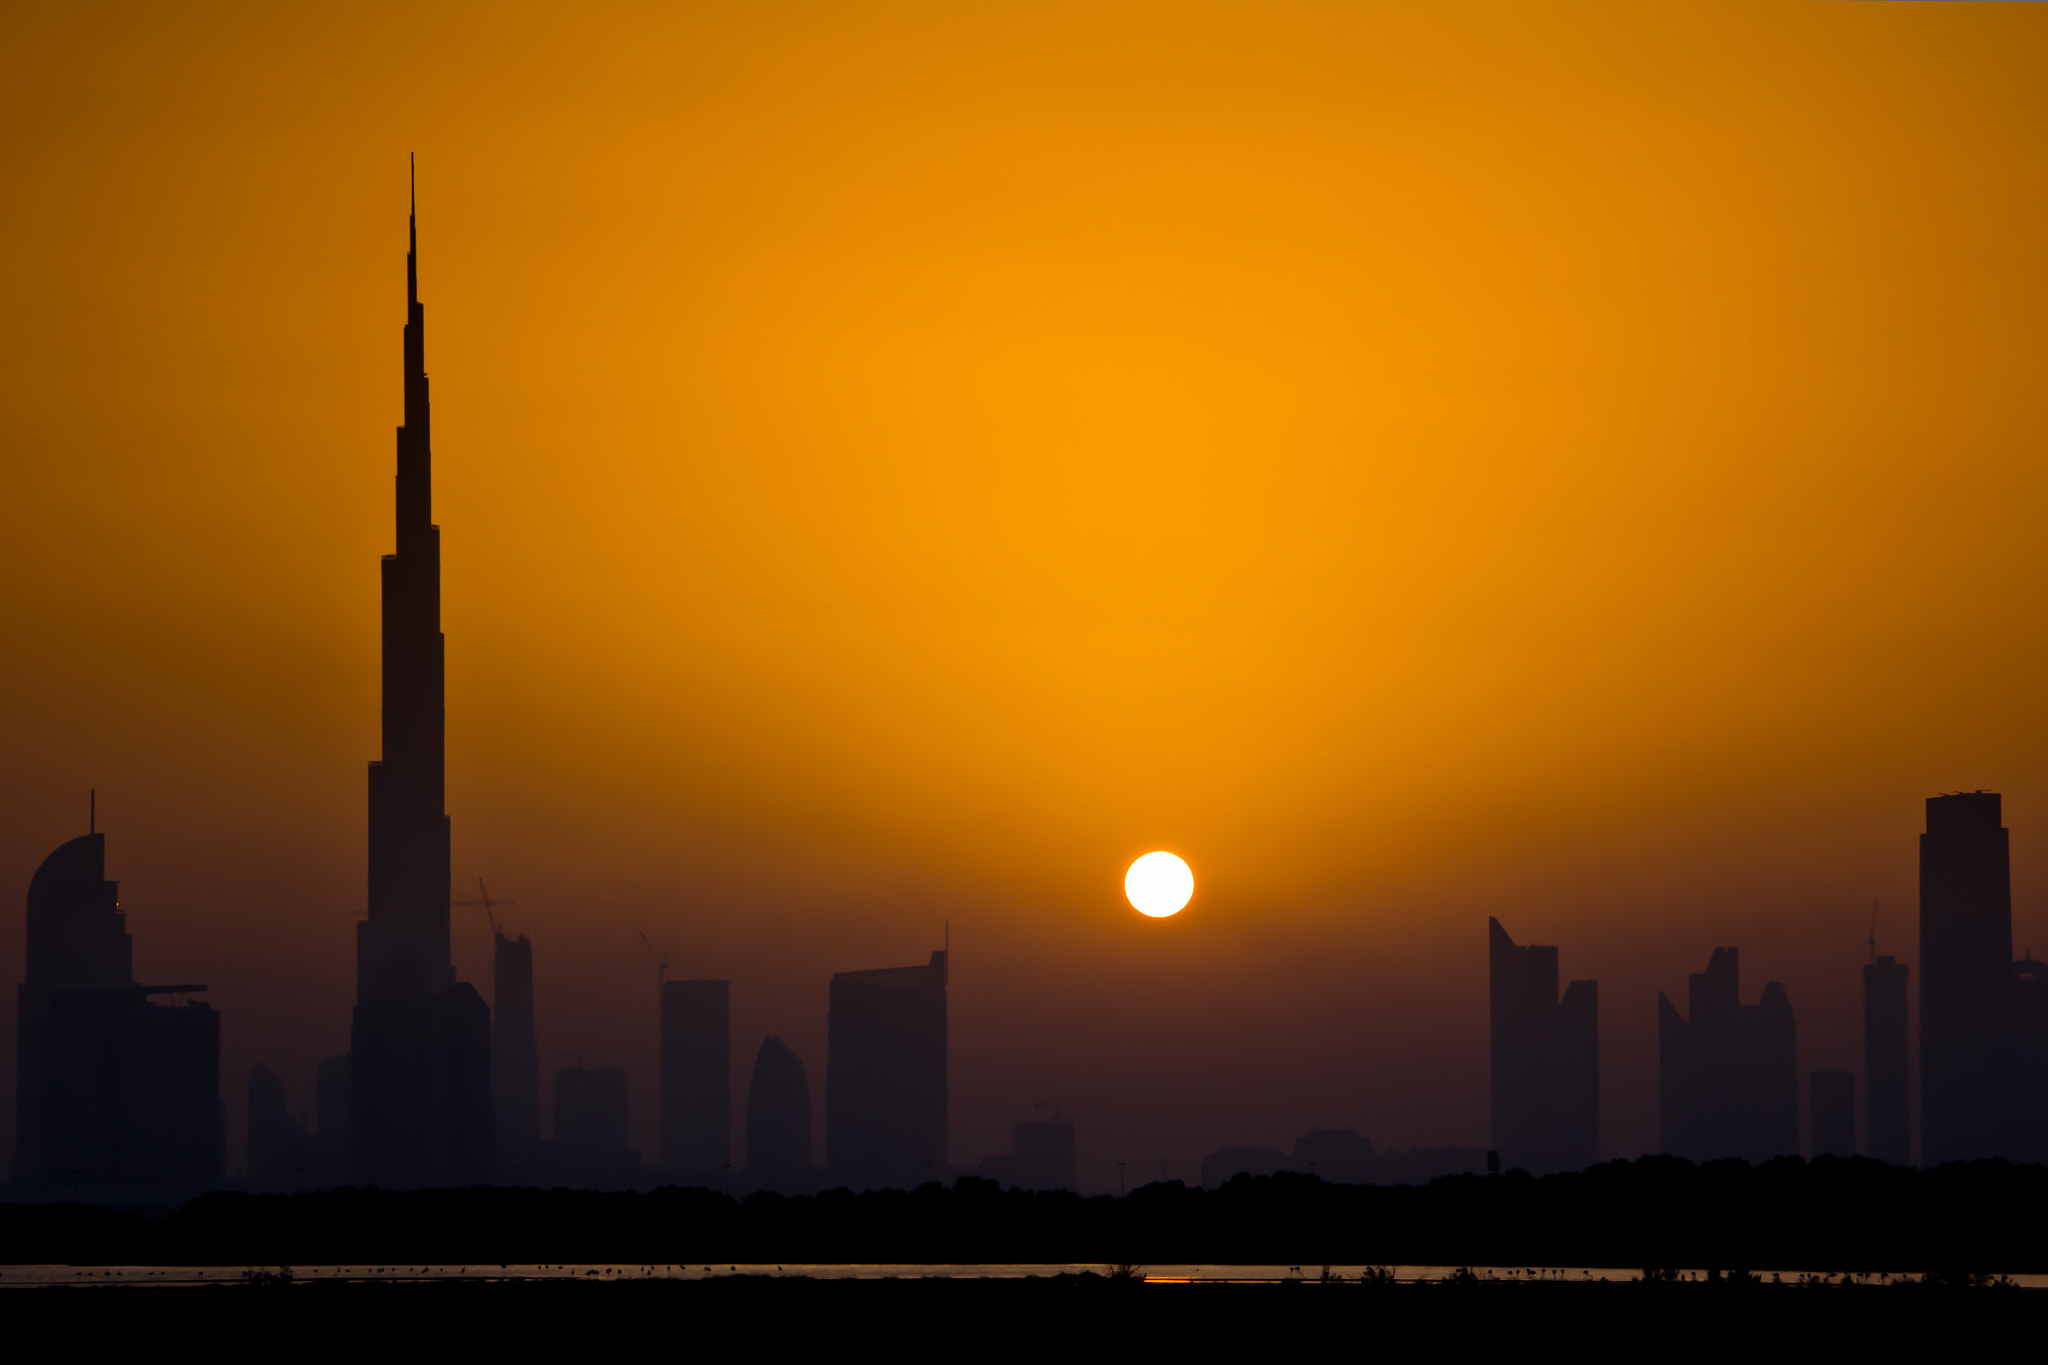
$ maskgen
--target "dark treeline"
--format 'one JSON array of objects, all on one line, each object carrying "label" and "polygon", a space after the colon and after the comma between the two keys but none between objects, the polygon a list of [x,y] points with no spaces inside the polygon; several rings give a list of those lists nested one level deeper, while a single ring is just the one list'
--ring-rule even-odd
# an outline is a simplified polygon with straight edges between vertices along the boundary
[{"label": "dark treeline", "polygon": [[1452,1177],[1415,1187],[1340,1186],[1293,1174],[1238,1179],[1215,1191],[1156,1183],[1120,1199],[1013,1191],[967,1177],[948,1187],[790,1198],[758,1193],[738,1202],[714,1191],[669,1188],[641,1194],[490,1188],[411,1192],[346,1189],[291,1195],[210,1194],[156,1219],[131,1211],[57,1204],[0,1206],[0,1261],[15,1263],[244,1265],[614,1263],[659,1265],[817,1262],[1562,1265],[1637,1270],[1669,1267],[1848,1272],[2048,1271],[2048,1252],[2030,1214],[2048,1199],[2048,1168],[1985,1161],[1922,1171],[1862,1159],[1695,1164],[1659,1156],[1557,1176]]}]

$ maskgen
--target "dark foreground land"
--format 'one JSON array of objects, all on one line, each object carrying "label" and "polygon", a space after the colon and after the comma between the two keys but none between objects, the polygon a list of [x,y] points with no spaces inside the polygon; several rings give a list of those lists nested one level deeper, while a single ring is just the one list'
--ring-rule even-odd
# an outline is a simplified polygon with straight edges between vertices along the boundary
[{"label": "dark foreground land", "polygon": [[1965,1276],[2048,1272],[2048,1238],[2040,1237],[2037,1210],[2048,1206],[2048,1168],[1984,1161],[1921,1171],[1861,1159],[1695,1164],[1650,1157],[1561,1176],[1448,1177],[1421,1187],[1347,1187],[1295,1175],[1239,1179],[1218,1190],[1151,1184],[1122,1199],[1008,1191],[974,1178],[915,1190],[732,1199],[712,1190],[668,1188],[640,1194],[493,1188],[406,1192],[348,1189],[289,1195],[208,1194],[170,1213],[58,1204],[0,1204],[0,1263],[98,1265],[828,1264],[1372,1264],[1729,1269]]},{"label": "dark foreground land", "polygon": [[881,1350],[913,1360],[957,1353],[1006,1359],[1118,1353],[1149,1359],[1164,1350],[1306,1355],[1334,1350],[1528,1350],[1542,1342],[1578,1356],[1629,1353],[1681,1358],[1732,1352],[1936,1351],[1982,1343],[2033,1340],[2048,1316],[2048,1295],[2013,1288],[1709,1283],[1228,1284],[1152,1284],[1070,1275],[1026,1280],[822,1280],[758,1278],[597,1282],[292,1283],[195,1288],[67,1287],[0,1291],[0,1312],[18,1340],[89,1340],[101,1348],[204,1341],[210,1351],[312,1349],[324,1357],[405,1344],[411,1351],[629,1354]]}]

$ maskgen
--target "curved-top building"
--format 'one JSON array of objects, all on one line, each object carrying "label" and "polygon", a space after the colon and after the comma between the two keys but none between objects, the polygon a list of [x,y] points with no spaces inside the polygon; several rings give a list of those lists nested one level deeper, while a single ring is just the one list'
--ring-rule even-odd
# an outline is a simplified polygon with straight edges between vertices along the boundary
[{"label": "curved-top building", "polygon": [[202,1001],[156,1005],[149,996],[202,994],[204,985],[144,986],[132,981],[132,943],[119,905],[117,883],[105,877],[105,837],[95,830],[59,846],[33,875],[28,892],[26,972],[18,993],[17,1138],[13,1177],[18,1189],[64,1190],[71,1199],[178,1202],[219,1182],[219,1015]]},{"label": "curved-top building", "polygon": [[35,1183],[43,1176],[44,1033],[53,991],[126,987],[132,982],[132,942],[118,903],[118,883],[105,877],[105,835],[94,832],[63,843],[46,858],[32,877],[27,896],[27,951],[25,977],[18,989],[16,1141],[12,1177],[17,1184]]},{"label": "curved-top building", "polygon": [[770,1036],[763,1040],[751,1075],[747,1105],[747,1170],[758,1186],[799,1185],[809,1178],[812,1147],[811,1097],[803,1064],[795,1052],[778,1037]]}]

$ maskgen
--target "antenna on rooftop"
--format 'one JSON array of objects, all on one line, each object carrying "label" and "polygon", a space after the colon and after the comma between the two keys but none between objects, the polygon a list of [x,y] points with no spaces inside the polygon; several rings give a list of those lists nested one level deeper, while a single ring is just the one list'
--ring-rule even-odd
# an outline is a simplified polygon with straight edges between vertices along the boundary
[{"label": "antenna on rooftop", "polygon": [[1876,944],[1875,933],[1878,910],[1878,898],[1873,897],[1873,907],[1869,937],[1869,949],[1872,963],[1876,961]]}]

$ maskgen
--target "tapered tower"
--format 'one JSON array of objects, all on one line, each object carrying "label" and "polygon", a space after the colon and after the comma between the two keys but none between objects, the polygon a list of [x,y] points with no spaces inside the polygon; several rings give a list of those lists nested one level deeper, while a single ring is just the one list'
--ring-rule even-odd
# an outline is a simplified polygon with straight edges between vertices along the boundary
[{"label": "tapered tower", "polygon": [[450,823],[445,811],[444,639],[440,619],[440,532],[431,520],[432,465],[429,384],[424,361],[424,310],[418,296],[416,200],[408,221],[407,312],[403,343],[403,424],[397,429],[396,552],[382,557],[382,758],[369,767],[368,915],[358,926],[358,1003],[386,996],[417,995],[453,983],[449,941]]},{"label": "tapered tower", "polygon": [[472,986],[455,982],[450,952],[450,823],[445,811],[444,638],[440,627],[440,531],[431,521],[432,468],[430,400],[424,357],[424,310],[418,295],[416,192],[409,218],[407,313],[403,341],[403,424],[397,429],[396,552],[382,558],[382,759],[369,765],[368,916],[358,924],[357,1003],[352,1031],[351,1166],[357,1181],[397,1186],[466,1184],[490,1179],[494,1166],[488,1009]]}]

